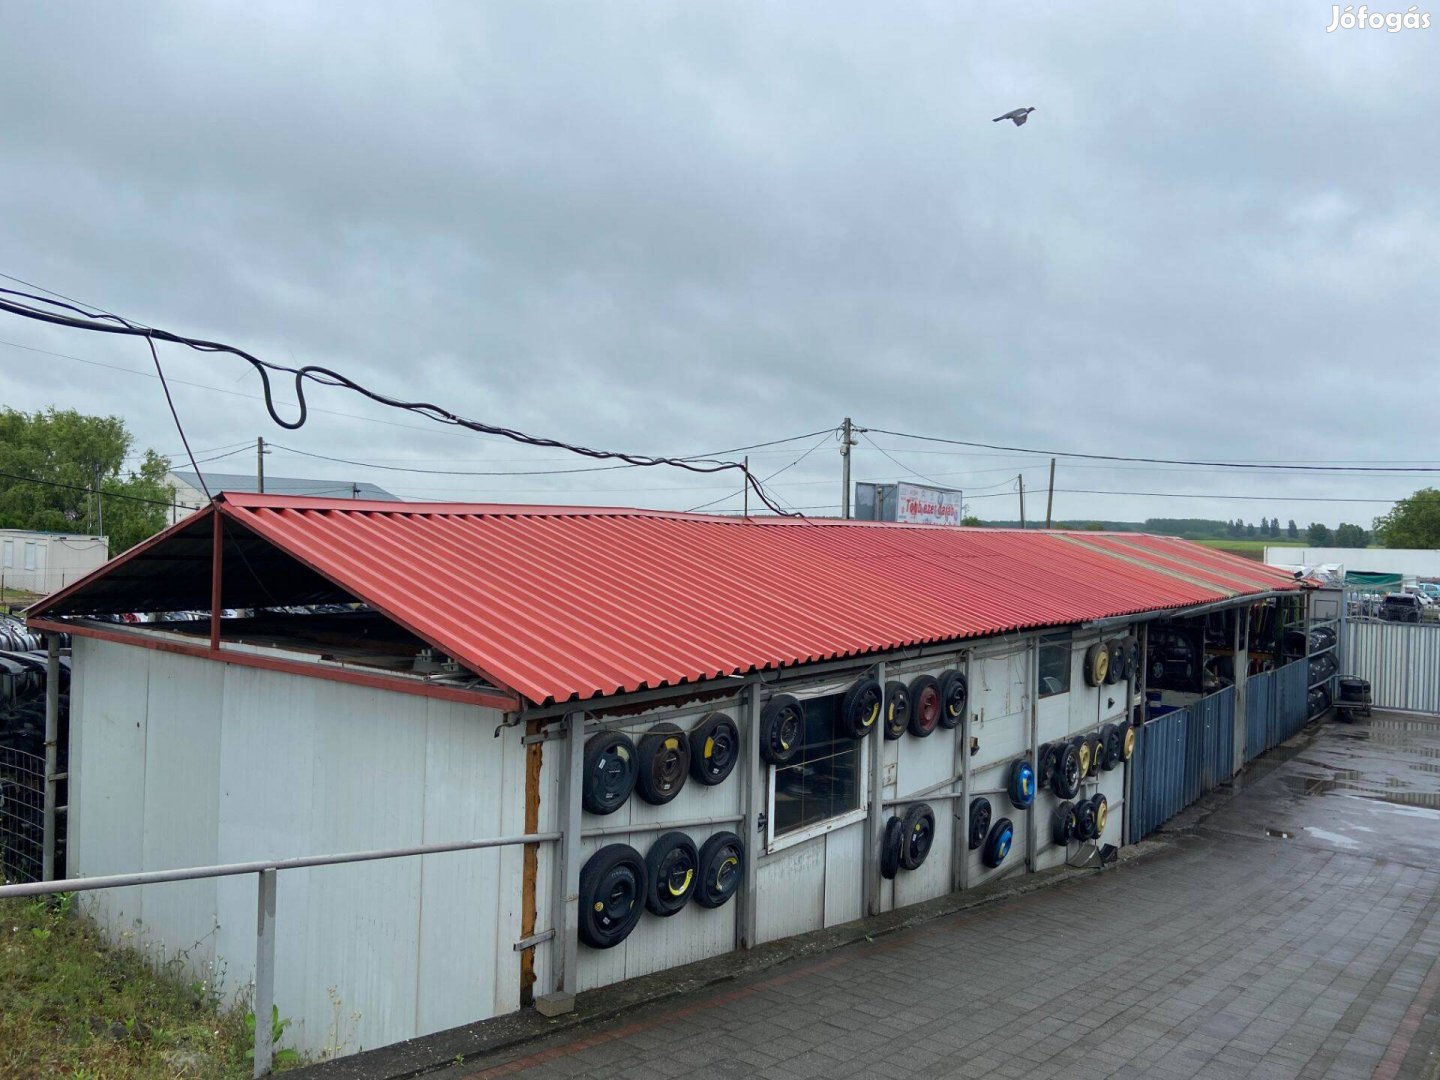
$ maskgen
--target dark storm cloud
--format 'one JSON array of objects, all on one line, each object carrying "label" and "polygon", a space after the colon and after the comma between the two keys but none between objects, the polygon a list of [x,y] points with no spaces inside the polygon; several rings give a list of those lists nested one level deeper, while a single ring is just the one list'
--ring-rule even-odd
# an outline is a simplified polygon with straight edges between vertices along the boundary
[{"label": "dark storm cloud", "polygon": [[[592,445],[665,453],[712,450],[822,428],[848,414],[869,425],[1005,443],[1172,457],[1351,460],[1423,458],[1428,411],[1402,407],[1428,387],[1440,218],[1428,176],[1437,159],[1435,32],[1327,35],[1328,4],[1155,6],[1136,3],[1032,10],[968,5],[408,5],[94,5],[9,11],[0,55],[4,270],[171,328],[232,341],[276,359],[331,363],[396,394],[437,400],[470,415]],[[333,456],[479,468],[584,464],[442,431],[328,392],[314,403],[388,424],[323,414],[293,435],[268,426],[239,363],[166,351],[174,375],[233,392],[175,388],[196,444],[214,446],[254,436]],[[55,404],[122,413],[147,445],[179,449],[154,380],[1,347],[0,398],[23,409]],[[727,481],[632,471],[504,480],[363,474],[408,494],[689,506],[724,493]],[[1084,467],[1062,465],[1062,488],[1393,497],[1417,486],[1406,478],[1303,479]],[[1232,515],[1365,520],[1384,507],[1069,497],[1056,498],[1064,516]],[[149,357],[129,344],[5,320],[0,338],[142,370]],[[895,451],[909,468],[982,494],[1024,461]],[[776,489],[795,506],[835,501],[839,460],[829,445],[786,474]],[[356,471],[277,453],[275,473],[339,476]],[[866,444],[856,453],[859,477],[907,475]],[[1019,104],[1039,109],[1023,130],[988,119]],[[806,445],[755,457],[773,472]]]}]

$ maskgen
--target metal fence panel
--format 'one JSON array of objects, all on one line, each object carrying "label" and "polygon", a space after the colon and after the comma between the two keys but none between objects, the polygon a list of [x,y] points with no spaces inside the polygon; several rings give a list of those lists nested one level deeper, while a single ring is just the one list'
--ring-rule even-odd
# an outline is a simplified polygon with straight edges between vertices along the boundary
[{"label": "metal fence panel", "polygon": [[1270,747],[1277,745],[1299,732],[1308,721],[1308,663],[1302,659],[1279,668],[1274,674],[1276,687],[1274,717]]},{"label": "metal fence panel", "polygon": [[1269,748],[1274,714],[1275,680],[1273,672],[1263,672],[1247,678],[1245,704],[1246,732],[1244,754],[1245,761],[1249,762]]},{"label": "metal fence panel", "polygon": [[44,758],[22,750],[0,746],[0,881],[13,884],[39,881],[42,877],[43,853]]},{"label": "metal fence panel", "polygon": [[1136,730],[1136,747],[1131,761],[1135,772],[1131,794],[1131,835],[1134,840],[1143,839],[1185,806],[1185,765],[1190,715],[1188,710],[1181,709],[1151,720]]},{"label": "metal fence panel", "polygon": [[1440,712],[1440,625],[1352,620],[1344,624],[1342,673],[1369,680],[1373,704],[1378,707],[1430,713]]}]

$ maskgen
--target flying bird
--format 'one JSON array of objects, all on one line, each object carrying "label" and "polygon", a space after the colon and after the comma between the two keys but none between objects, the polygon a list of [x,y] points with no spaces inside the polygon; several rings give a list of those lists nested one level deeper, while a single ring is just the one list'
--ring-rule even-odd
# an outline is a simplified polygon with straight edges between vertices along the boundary
[{"label": "flying bird", "polygon": [[1028,118],[1028,114],[1035,111],[1034,107],[1025,107],[1021,108],[1017,108],[998,117],[994,118],[992,122],[997,122],[1008,119],[1013,121],[1016,126],[1024,125]]}]

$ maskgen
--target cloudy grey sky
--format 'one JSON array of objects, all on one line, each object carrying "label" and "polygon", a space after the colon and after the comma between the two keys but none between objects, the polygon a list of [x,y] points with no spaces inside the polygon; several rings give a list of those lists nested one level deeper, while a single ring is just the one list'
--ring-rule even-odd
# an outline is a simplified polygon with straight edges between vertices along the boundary
[{"label": "cloudy grey sky", "polygon": [[[699,453],[829,428],[846,415],[870,427],[1019,446],[1177,458],[1435,464],[1436,396],[1440,30],[1326,32],[1332,7],[1317,0],[1257,3],[566,4],[8,3],[1,37],[0,270],[174,331],[226,340],[276,360],[330,364],[393,394],[436,401],[475,418],[590,445],[655,454]],[[292,450],[426,469],[535,470],[585,464],[557,453],[439,429],[333,390],[312,392],[313,419],[297,433],[270,424],[246,364],[172,347],[162,353],[195,449],[226,448],[261,434],[285,447],[266,461],[272,475],[366,478],[411,498],[574,501],[681,509],[724,496],[733,483],[658,469],[558,476],[467,477],[360,470],[297,456]],[[1257,476],[1061,460],[1057,517],[1236,516],[1368,523],[1384,503],[1311,503],[1300,498],[1394,499],[1422,484],[1415,476]],[[0,402],[27,410],[53,405],[123,415],[144,446],[178,452],[180,446],[142,344],[0,317]],[[981,517],[1014,516],[1013,475],[1041,488],[1048,461],[875,435],[856,450],[857,479],[933,479],[965,488]],[[839,507],[839,455],[832,439],[773,482],[778,497],[819,514]],[[821,441],[813,438],[752,457],[765,476]],[[1038,108],[1024,129],[989,121],[1017,104]],[[1084,494],[1069,489],[1196,493],[1193,499]],[[252,452],[213,465],[252,469]]]}]

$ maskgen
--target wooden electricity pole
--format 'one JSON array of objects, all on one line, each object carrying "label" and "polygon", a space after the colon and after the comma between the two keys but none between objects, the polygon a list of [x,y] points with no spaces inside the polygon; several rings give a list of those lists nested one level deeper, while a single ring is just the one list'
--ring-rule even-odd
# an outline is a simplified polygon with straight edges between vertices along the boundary
[{"label": "wooden electricity pole", "polygon": [[1045,526],[1048,531],[1052,526],[1052,513],[1056,463],[1056,459],[1052,457],[1050,464],[1049,479],[1049,485],[1047,499],[1046,522]]}]

